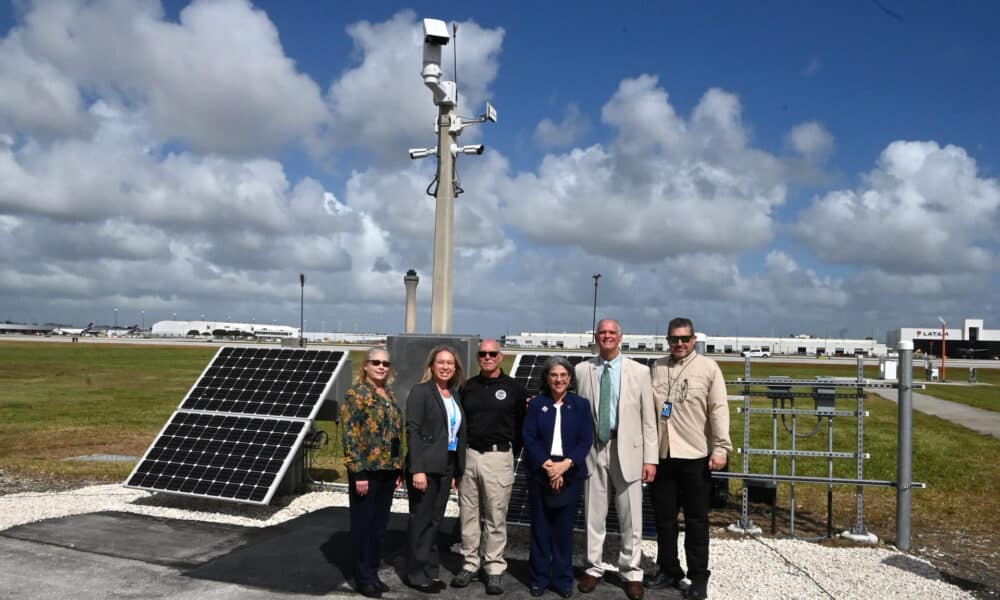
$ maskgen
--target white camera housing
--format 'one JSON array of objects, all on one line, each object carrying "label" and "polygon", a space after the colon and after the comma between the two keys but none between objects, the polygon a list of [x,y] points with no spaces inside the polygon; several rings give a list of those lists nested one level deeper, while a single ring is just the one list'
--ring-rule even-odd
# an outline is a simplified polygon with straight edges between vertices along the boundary
[{"label": "white camera housing", "polygon": [[420,159],[428,157],[436,154],[436,150],[429,148],[410,148],[409,151],[409,155],[411,159]]},{"label": "white camera housing", "polygon": [[451,144],[451,152],[453,156],[457,156],[458,153],[474,155],[482,155],[485,150],[485,146],[482,144],[459,146],[455,144]]},{"label": "white camera housing", "polygon": [[423,19],[424,44],[442,46],[447,45],[451,37],[447,25],[444,21],[437,19]]},{"label": "white camera housing", "polygon": [[421,73],[424,83],[432,92],[435,104],[450,106],[455,104],[454,83],[450,89],[441,80],[441,49],[450,39],[448,28],[444,21],[436,19],[423,19],[424,40],[423,49],[423,67]]}]

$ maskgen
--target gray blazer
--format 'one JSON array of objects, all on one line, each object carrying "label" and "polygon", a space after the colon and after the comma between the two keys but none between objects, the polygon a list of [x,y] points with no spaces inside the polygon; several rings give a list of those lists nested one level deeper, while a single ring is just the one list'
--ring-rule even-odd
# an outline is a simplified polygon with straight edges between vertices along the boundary
[{"label": "gray blazer", "polygon": [[[408,450],[406,465],[409,473],[445,474],[447,468],[448,452],[448,439],[447,412],[443,400],[437,392],[435,381],[431,380],[413,385],[406,403],[406,434]],[[458,444],[454,477],[460,478],[464,470],[465,453],[467,445],[466,420],[457,388],[449,388],[462,417],[458,434]]]},{"label": "gray blazer", "polygon": [[[650,368],[622,355],[620,395],[617,413],[617,447],[619,462],[624,480],[630,482],[641,479],[643,463],[658,465],[658,433],[657,429],[658,415],[652,392]],[[596,433],[599,414],[600,367],[597,356],[576,365],[577,393],[590,400],[595,432],[595,443],[587,459],[588,470],[594,473],[596,466],[594,462],[598,446]]]}]

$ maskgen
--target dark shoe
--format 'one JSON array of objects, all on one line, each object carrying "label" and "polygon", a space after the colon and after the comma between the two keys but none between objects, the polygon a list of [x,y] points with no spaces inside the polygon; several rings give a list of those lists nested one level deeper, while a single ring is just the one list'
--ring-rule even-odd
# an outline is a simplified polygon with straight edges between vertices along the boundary
[{"label": "dark shoe", "polygon": [[642,600],[644,597],[644,589],[641,581],[628,581],[625,586],[626,596],[631,600]]},{"label": "dark shoe", "polygon": [[707,581],[692,581],[692,582],[687,592],[687,600],[703,600],[707,599]]},{"label": "dark shoe", "polygon": [[390,589],[388,585],[379,578],[379,579],[376,580],[376,585],[381,592],[384,593],[389,591]]},{"label": "dark shoe", "polygon": [[436,594],[440,592],[441,588],[433,582],[425,583],[414,583],[407,580],[406,584],[413,589],[423,593],[432,594]]},{"label": "dark shoe", "polygon": [[545,594],[545,590],[544,588],[536,587],[531,587],[530,590],[530,595],[533,597],[540,597]]},{"label": "dark shoe", "polygon": [[656,575],[651,575],[643,577],[643,586],[650,589],[680,588],[681,578],[670,575],[661,569]]},{"label": "dark shoe", "polygon": [[578,588],[582,593],[590,593],[594,591],[602,578],[593,576],[588,573],[584,573],[579,581]]},{"label": "dark shoe", "polygon": [[502,595],[504,591],[502,584],[502,575],[491,575],[487,576],[486,591],[487,595]]},{"label": "dark shoe", "polygon": [[476,576],[475,572],[463,569],[459,574],[452,578],[450,585],[456,588],[466,588]]},{"label": "dark shoe", "polygon": [[572,586],[568,589],[562,590],[555,588],[549,588],[558,595],[563,598],[570,598],[573,594]]},{"label": "dark shoe", "polygon": [[378,583],[367,583],[359,585],[358,590],[363,596],[370,598],[382,598],[382,593],[377,584]]}]

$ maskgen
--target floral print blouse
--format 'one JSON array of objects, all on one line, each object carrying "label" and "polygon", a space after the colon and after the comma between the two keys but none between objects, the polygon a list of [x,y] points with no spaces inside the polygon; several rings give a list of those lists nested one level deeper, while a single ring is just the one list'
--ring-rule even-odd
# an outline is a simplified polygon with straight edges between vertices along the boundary
[{"label": "floral print blouse", "polygon": [[340,417],[343,434],[345,461],[348,470],[363,480],[365,472],[377,470],[398,470],[402,468],[401,443],[403,426],[401,410],[391,389],[387,389],[388,399],[381,397],[370,383],[363,381],[352,385],[340,407]]}]

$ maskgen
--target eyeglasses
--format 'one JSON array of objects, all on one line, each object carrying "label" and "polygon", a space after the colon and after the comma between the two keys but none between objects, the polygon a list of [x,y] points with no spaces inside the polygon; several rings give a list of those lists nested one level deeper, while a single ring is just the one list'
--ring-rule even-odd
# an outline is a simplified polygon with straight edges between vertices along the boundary
[{"label": "eyeglasses", "polygon": [[669,344],[675,344],[679,342],[684,343],[689,343],[693,337],[693,335],[678,335],[676,336],[672,335],[667,337]]},{"label": "eyeglasses", "polygon": [[372,365],[377,367],[382,366],[387,367],[387,368],[391,366],[391,362],[387,360],[380,360],[374,359],[367,362]]},{"label": "eyeglasses", "polygon": [[494,358],[500,355],[500,351],[478,351],[478,357],[481,358],[489,357]]}]

